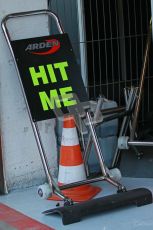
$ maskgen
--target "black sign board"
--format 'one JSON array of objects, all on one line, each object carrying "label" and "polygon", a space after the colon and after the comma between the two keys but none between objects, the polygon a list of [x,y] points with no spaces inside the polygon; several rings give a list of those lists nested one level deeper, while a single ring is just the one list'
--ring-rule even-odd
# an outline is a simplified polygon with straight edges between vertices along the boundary
[{"label": "black sign board", "polygon": [[31,113],[33,121],[37,121],[49,119],[55,117],[54,111],[56,108],[61,109],[65,113],[68,107],[77,104],[77,100],[73,97],[73,93],[75,93],[81,102],[87,101],[88,100],[81,76],[80,72],[79,67],[76,62],[73,50],[67,34],[60,34],[34,38],[11,41],[11,43],[19,70],[21,79],[27,99],[28,103]]}]

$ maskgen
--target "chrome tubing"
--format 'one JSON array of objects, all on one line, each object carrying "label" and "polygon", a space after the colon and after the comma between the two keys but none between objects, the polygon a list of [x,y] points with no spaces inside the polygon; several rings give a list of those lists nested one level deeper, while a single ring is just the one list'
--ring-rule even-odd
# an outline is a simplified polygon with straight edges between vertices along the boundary
[{"label": "chrome tubing", "polygon": [[19,81],[23,95],[27,109],[31,124],[36,141],[39,152],[43,166],[49,184],[52,191],[60,197],[65,200],[68,198],[64,196],[60,190],[58,186],[50,173],[49,165],[47,159],[41,140],[38,127],[36,122],[33,122],[32,116],[30,110],[26,96],[23,85],[21,80],[20,75],[15,57],[11,44],[11,38],[9,32],[7,28],[7,21],[14,18],[21,17],[31,16],[38,15],[44,15],[46,14],[54,18],[56,21],[59,31],[61,34],[65,32],[64,31],[57,16],[55,14],[48,10],[36,10],[38,11],[33,11],[17,13],[11,14],[4,17],[1,24],[4,35],[8,44],[15,66],[19,80]]},{"label": "chrome tubing", "polygon": [[[138,88],[131,88],[129,92],[127,94],[126,88],[124,91],[125,95],[126,107],[127,112],[129,110],[133,110],[134,105],[137,97],[137,92]],[[125,116],[122,122],[121,128],[119,133],[119,137],[124,136],[126,135],[127,129],[130,124],[130,116]],[[120,150],[117,145],[116,147],[112,163],[112,167],[115,167],[117,164],[120,154]]]},{"label": "chrome tubing", "polygon": [[107,175],[106,169],[104,164],[104,160],[100,145],[99,144],[98,138],[94,127],[93,124],[91,116],[89,112],[87,112],[87,118],[89,123],[89,127],[91,132],[93,142],[96,149],[96,153],[97,153],[100,164],[100,165],[102,172],[103,176],[106,177]]},{"label": "chrome tubing", "polygon": [[131,146],[142,146],[149,147],[153,147],[153,142],[149,142],[137,141],[128,141],[128,145]]},{"label": "chrome tubing", "polygon": [[10,14],[4,17],[2,20],[1,24],[4,34],[7,34],[7,38],[8,37],[10,41],[11,39],[11,38],[9,34],[9,32],[7,28],[7,21],[10,21],[8,20],[18,18],[20,17],[24,17],[40,15],[46,15],[52,17],[55,21],[58,29],[61,35],[62,34],[64,33],[64,30],[60,21],[57,15],[54,13],[46,9],[43,10],[38,10],[34,11],[22,12]]},{"label": "chrome tubing", "polygon": [[[89,176],[88,161],[90,153],[90,151],[92,144],[92,136],[91,131],[89,134],[87,143],[84,154],[84,163],[87,176],[88,174]],[[93,122],[97,122],[96,121],[98,118],[101,112],[101,108],[103,103],[103,99],[101,96],[98,100],[98,101],[96,109],[93,120]]]}]

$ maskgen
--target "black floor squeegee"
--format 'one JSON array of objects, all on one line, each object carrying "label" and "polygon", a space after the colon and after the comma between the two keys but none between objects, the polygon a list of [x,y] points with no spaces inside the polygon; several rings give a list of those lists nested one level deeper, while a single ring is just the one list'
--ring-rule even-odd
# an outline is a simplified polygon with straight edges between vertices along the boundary
[{"label": "black floor squeegee", "polygon": [[[60,188],[50,173],[50,170],[41,139],[37,123],[39,121],[52,118],[50,113],[54,111],[43,112],[38,110],[43,107],[39,105],[41,100],[33,101],[39,94],[41,98],[44,111],[50,102],[43,101],[44,97],[52,85],[50,86],[45,74],[44,84],[40,87],[42,88],[37,87],[39,84],[38,79],[34,78],[33,75],[35,68],[31,66],[31,62],[35,66],[39,65],[39,69],[44,72],[46,67],[48,68],[48,72],[50,73],[54,71],[64,69],[70,64],[73,56],[71,46],[68,50],[64,46],[62,34],[66,38],[62,27],[58,17],[52,12],[48,10],[38,10],[36,11],[24,12],[7,15],[2,21],[2,28],[14,61],[25,102],[36,141],[42,162],[51,191],[60,197],[64,202],[64,207],[58,207],[42,212],[46,215],[57,213],[61,215],[64,225],[74,223],[80,221],[82,217],[93,214],[129,205],[135,205],[140,206],[152,203],[152,194],[147,188],[139,188],[129,191],[122,185],[118,182],[110,178],[105,167],[103,156],[93,124],[91,117],[90,112],[85,113],[88,121],[91,134],[99,159],[102,172],[102,176],[98,178],[87,179],[87,180],[65,185]],[[45,15],[54,19],[55,21],[61,36],[58,35],[54,37],[50,35],[42,37],[18,40],[14,41],[12,40],[6,23],[19,17],[26,17],[37,15]],[[65,196],[62,192],[63,189],[70,188],[81,185],[92,183],[99,181],[105,181],[117,188],[118,193],[116,194],[94,199],[80,203],[75,203],[69,198]],[[67,54],[67,58],[70,62],[63,62],[61,67],[59,61],[62,55],[55,55],[58,60],[57,64],[52,56],[48,56],[48,54],[52,54],[61,49],[65,50],[60,52],[63,54],[68,53],[70,57]],[[79,85],[77,93],[86,91],[81,88],[82,87],[79,81],[75,81],[75,87],[78,83]],[[56,76],[50,76],[51,83],[56,83]],[[73,78],[77,73],[77,80],[79,71],[76,68],[73,72]],[[65,72],[63,73],[61,80],[67,80]],[[60,88],[63,84],[67,84],[62,82],[61,81]],[[44,60],[45,65],[41,66]],[[68,41],[66,39],[66,45],[68,45]]]},{"label": "black floor squeegee", "polygon": [[60,207],[53,209],[48,210],[43,212],[44,215],[58,214],[62,217],[62,221],[64,225],[66,225],[74,223],[81,221],[82,218],[89,215],[95,214],[106,211],[130,205],[137,205],[138,207],[152,203],[152,194],[148,189],[144,188],[137,188],[139,189],[130,190],[126,192],[111,195],[102,197],[100,198],[93,199],[89,201],[79,203],[68,206]]}]

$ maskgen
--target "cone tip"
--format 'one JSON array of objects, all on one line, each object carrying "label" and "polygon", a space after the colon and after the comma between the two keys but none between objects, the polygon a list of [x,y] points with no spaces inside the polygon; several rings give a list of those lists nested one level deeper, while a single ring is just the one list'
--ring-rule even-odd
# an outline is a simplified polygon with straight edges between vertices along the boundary
[{"label": "cone tip", "polygon": [[73,116],[66,116],[65,118],[64,116],[63,128],[74,128],[75,126],[75,121]]}]

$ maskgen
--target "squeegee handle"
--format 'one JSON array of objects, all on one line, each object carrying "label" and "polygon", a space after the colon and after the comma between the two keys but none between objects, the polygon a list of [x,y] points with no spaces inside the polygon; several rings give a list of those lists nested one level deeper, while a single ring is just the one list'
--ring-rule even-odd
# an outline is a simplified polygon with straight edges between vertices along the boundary
[{"label": "squeegee handle", "polygon": [[148,34],[146,44],[144,55],[143,65],[142,68],[140,78],[139,88],[139,92],[138,94],[136,103],[134,112],[133,117],[132,126],[132,130],[130,134],[130,139],[131,141],[135,139],[134,138],[137,126],[139,113],[140,111],[141,104],[143,92],[145,77],[149,56],[150,47],[151,43],[151,39],[152,25],[152,20],[150,20],[150,22]]}]

